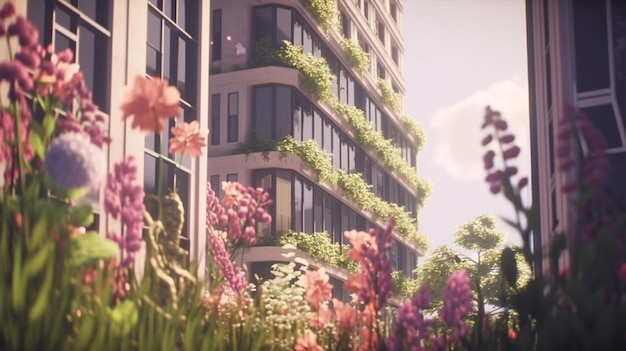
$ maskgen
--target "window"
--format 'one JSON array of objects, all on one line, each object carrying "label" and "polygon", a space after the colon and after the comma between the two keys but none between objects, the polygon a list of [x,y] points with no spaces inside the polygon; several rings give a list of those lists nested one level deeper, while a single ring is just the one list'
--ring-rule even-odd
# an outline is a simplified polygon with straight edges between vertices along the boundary
[{"label": "window", "polygon": [[377,67],[378,78],[382,79],[386,79],[386,72],[384,66],[379,63],[378,62]]},{"label": "window", "polygon": [[606,2],[602,1],[587,1],[577,0],[573,1],[574,13],[574,29],[575,41],[576,77],[577,88],[578,92],[583,92],[609,88],[610,84],[609,71],[609,59],[607,25],[607,15]]},{"label": "window", "polygon": [[227,142],[238,142],[238,136],[239,126],[238,128],[239,114],[238,108],[239,106],[239,95],[236,91],[235,93],[228,93],[228,106],[227,135]]},{"label": "window", "polygon": [[211,122],[211,131],[210,129],[211,137],[211,144],[216,145],[220,143],[220,94],[212,94],[211,103],[211,115],[212,113]]},{"label": "window", "polygon": [[364,0],[363,7],[363,13],[365,18],[369,20],[369,0]]},{"label": "window", "polygon": [[295,104],[294,101],[294,89],[288,86],[276,85],[253,86],[254,116],[253,115],[254,124],[254,128],[260,131],[264,137],[274,140],[280,140],[293,132],[296,139],[299,137],[299,131],[291,128],[296,128],[300,130],[302,121],[299,112],[303,108],[301,100],[296,92]]},{"label": "window", "polygon": [[238,182],[238,174],[236,173],[229,173],[231,174],[227,174],[226,179],[229,182]]},{"label": "window", "polygon": [[383,22],[378,22],[377,26],[378,32],[379,33],[377,33],[380,40],[384,45],[385,43],[385,26]]},{"label": "window", "polygon": [[[178,193],[182,200],[186,215],[185,222],[189,224],[191,203],[189,191],[189,184],[191,176],[191,162],[189,157],[185,157],[178,163],[168,151],[169,147],[170,129],[178,122],[182,121],[189,122],[197,119],[196,110],[197,75],[197,39],[198,35],[197,24],[199,9],[198,1],[193,0],[180,0],[176,2],[168,1],[152,1],[147,3],[147,13],[146,74],[160,77],[179,89],[181,96],[181,118],[177,120],[169,119],[162,135],[147,137],[145,142],[144,167],[144,184],[149,184],[145,191],[149,194],[153,194],[159,191],[163,193],[171,189],[178,189]],[[159,158],[163,159],[163,169],[161,184],[156,184],[157,170],[156,165]],[[183,229],[181,245],[189,248],[188,227],[185,223]]]},{"label": "window", "polygon": [[346,15],[345,13],[341,12],[341,18],[342,32],[344,37],[350,39],[351,37],[350,27],[350,23],[349,19]]},{"label": "window", "polygon": [[220,190],[221,188],[220,179],[219,175],[211,175],[210,178],[210,182],[211,188],[215,193],[217,197],[220,197]]},{"label": "window", "polygon": [[213,10],[212,19],[211,48],[211,61],[217,61],[221,60],[222,48],[222,10],[220,9]]},{"label": "window", "polygon": [[390,12],[391,16],[396,23],[398,22],[398,16],[397,5],[394,1],[390,2]]},{"label": "window", "polygon": [[109,113],[109,80],[110,40],[111,36],[109,18],[111,2],[107,0],[97,1],[93,0],[89,1],[72,2],[75,6],[66,6],[63,2],[40,0],[28,0],[28,17],[39,30],[39,42],[44,47],[52,42],[55,52],[68,48],[74,52],[74,61],[79,64],[86,84],[93,94],[92,101],[105,113]]},{"label": "window", "polygon": [[397,66],[399,66],[399,52],[398,47],[394,46],[393,45],[391,52],[392,59],[396,65]]}]

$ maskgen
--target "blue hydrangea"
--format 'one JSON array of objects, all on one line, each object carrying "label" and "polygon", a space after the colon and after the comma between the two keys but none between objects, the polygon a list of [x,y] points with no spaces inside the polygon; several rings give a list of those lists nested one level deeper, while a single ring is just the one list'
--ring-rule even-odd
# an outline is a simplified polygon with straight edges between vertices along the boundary
[{"label": "blue hydrangea", "polygon": [[105,172],[105,161],[103,153],[101,149],[91,142],[89,136],[83,133],[64,133],[52,142],[47,152],[45,162],[45,167],[51,179],[56,183],[66,188],[83,188],[96,185],[102,180]]}]

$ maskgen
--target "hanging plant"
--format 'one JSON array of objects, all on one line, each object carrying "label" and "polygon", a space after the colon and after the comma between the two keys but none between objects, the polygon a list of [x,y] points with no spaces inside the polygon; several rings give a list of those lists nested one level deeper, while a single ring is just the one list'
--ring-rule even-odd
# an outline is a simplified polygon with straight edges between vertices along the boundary
[{"label": "hanging plant", "polygon": [[356,40],[352,39],[348,39],[344,37],[340,43],[349,61],[353,68],[359,75],[363,76],[369,69],[370,65],[369,58],[369,54],[364,51]]}]

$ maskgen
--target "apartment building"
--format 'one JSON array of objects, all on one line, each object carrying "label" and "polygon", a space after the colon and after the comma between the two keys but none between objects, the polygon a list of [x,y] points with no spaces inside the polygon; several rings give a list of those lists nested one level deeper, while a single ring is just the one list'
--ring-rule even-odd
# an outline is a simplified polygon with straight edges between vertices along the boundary
[{"label": "apartment building", "polygon": [[[539,272],[548,272],[546,256],[551,238],[558,232],[572,232],[577,225],[577,214],[572,209],[572,198],[562,191],[562,187],[576,176],[572,172],[564,173],[559,171],[557,151],[558,143],[558,122],[563,113],[563,104],[568,104],[585,113],[592,123],[600,130],[607,142],[606,152],[611,165],[607,190],[615,201],[613,209],[624,214],[626,194],[626,129],[626,2],[613,0],[586,1],[582,0],[527,0],[527,15],[530,91],[533,202],[540,207],[539,225],[534,232],[535,249],[539,252],[543,251],[543,261],[536,262]],[[588,156],[584,138],[580,138],[584,157]],[[568,255],[562,255],[561,266],[567,266]]]}]

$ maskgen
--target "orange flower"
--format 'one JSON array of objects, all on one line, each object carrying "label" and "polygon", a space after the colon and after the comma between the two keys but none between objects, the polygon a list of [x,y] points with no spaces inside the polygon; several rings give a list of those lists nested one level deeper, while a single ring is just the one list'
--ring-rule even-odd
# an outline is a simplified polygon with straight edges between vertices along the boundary
[{"label": "orange flower", "polygon": [[333,306],[336,317],[336,322],[340,333],[345,332],[352,333],[356,326],[357,318],[358,314],[356,309],[351,305],[343,302],[337,299],[333,299]]},{"label": "orange flower", "polygon": [[317,342],[317,334],[307,331],[304,335],[298,338],[294,349],[297,351],[323,351],[323,349]]},{"label": "orange flower", "polygon": [[198,121],[195,120],[190,123],[182,122],[177,124],[177,126],[171,128],[171,132],[174,136],[170,140],[169,152],[173,154],[180,152],[187,152],[192,157],[197,157],[202,155],[201,147],[206,147],[205,138],[200,135],[200,130]]},{"label": "orange flower", "polygon": [[305,272],[305,274],[300,276],[299,280],[301,285],[305,288],[305,294],[306,298],[312,305],[314,310],[318,309],[320,303],[331,299],[332,293],[332,286],[329,282],[329,277],[325,272],[325,268],[321,268],[316,271],[310,270]]},{"label": "orange flower", "polygon": [[130,116],[134,116],[131,127],[140,129],[141,131],[162,133],[164,127],[163,120],[167,118],[175,118],[179,116],[180,112],[180,94],[176,87],[169,86],[168,82],[156,77],[151,79],[141,76],[137,76],[132,87],[126,87],[124,93],[121,107],[124,120]]}]

